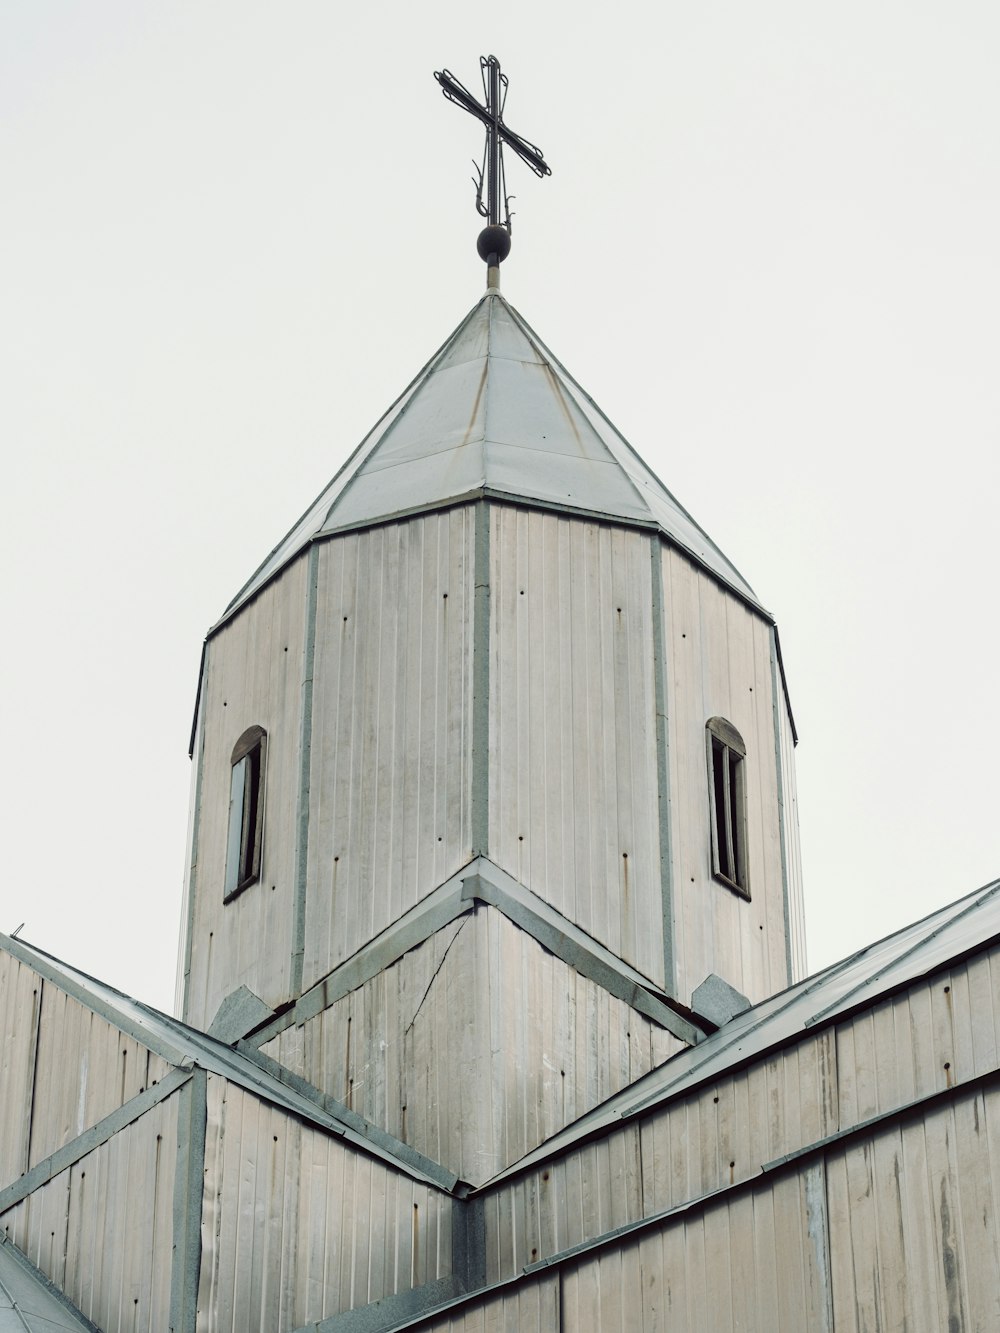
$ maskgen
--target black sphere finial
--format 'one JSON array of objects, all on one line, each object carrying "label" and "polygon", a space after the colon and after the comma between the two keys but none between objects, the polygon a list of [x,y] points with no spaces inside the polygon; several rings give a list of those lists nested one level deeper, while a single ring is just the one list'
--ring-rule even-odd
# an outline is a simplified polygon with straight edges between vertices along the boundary
[{"label": "black sphere finial", "polygon": [[477,251],[481,259],[489,265],[498,265],[509,255],[511,247],[511,239],[509,230],[501,223],[488,226],[481,231],[477,239]]}]

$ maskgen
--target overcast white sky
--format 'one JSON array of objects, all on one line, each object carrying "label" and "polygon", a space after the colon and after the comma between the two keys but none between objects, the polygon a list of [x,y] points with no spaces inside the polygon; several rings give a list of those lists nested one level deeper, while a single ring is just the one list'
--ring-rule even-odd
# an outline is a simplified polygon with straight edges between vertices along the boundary
[{"label": "overcast white sky", "polygon": [[814,969],[999,875],[996,528],[1000,416],[1000,7],[992,0],[785,0],[548,5],[374,4],[34,0],[0,5],[2,543],[3,865],[0,924],[130,993],[171,1008],[190,775],[187,746],[202,637],[236,590],[482,291],[469,161],[481,151],[478,127],[441,97],[431,71],[444,66],[475,87],[480,53],[496,52],[511,80],[507,120],[544,149],[555,174],[542,183],[513,161],[514,249],[502,275],[506,295],[736,564],[778,620],[800,739],[797,755],[811,962]]}]

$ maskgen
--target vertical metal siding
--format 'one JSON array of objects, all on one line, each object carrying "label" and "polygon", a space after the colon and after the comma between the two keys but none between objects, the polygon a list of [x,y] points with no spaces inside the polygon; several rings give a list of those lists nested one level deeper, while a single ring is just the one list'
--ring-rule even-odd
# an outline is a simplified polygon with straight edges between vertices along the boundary
[{"label": "vertical metal siding", "polygon": [[309,850],[303,987],[308,988],[460,867],[470,856],[471,698],[474,514],[469,506],[336,538],[321,547],[315,648]]},{"label": "vertical metal siding", "polygon": [[751,1192],[669,1220],[655,1230],[601,1250],[562,1271],[563,1330],[587,1329],[599,1333],[634,1333],[667,1329],[674,1333],[792,1333],[828,1329],[820,1258],[810,1244],[807,1225],[810,1187],[806,1172],[783,1176]]},{"label": "vertical metal siding", "polygon": [[162,1078],[169,1069],[167,1063],[9,955],[0,953],[0,1023],[8,1034],[0,1055],[0,1185],[5,1185],[101,1120],[107,1114]]},{"label": "vertical metal siding", "polygon": [[1000,1159],[1000,1094],[994,1088],[959,1094],[949,1103],[828,1154],[827,1177],[830,1217],[834,1308],[838,1333],[874,1328],[994,1329],[1000,1326],[1000,1285],[998,1281],[1000,1182],[995,1165]]},{"label": "vertical metal siding", "polygon": [[24,1174],[28,1164],[28,1142],[31,1122],[34,1069],[42,980],[36,973],[6,953],[0,952],[0,1030],[5,1035],[0,1050],[0,1189]]},{"label": "vertical metal siding", "polygon": [[559,1274],[544,1274],[528,1285],[511,1292],[502,1292],[486,1296],[478,1303],[466,1307],[456,1313],[429,1320],[420,1326],[428,1333],[569,1333],[573,1330],[588,1330],[594,1327],[589,1317],[579,1324],[564,1321],[561,1314],[561,1279]]},{"label": "vertical metal siding", "polygon": [[[679,998],[688,1003],[693,990],[710,972],[717,973],[755,1002],[787,985],[785,918],[774,727],[769,625],[670,547],[663,546],[663,571],[668,663],[667,680],[676,964]],[[749,903],[712,878],[705,726],[711,716],[725,716],[738,730],[746,743]]]},{"label": "vertical metal siding", "polygon": [[264,1052],[382,1127],[470,1181],[481,1182],[670,1056],[682,1043],[561,962],[493,908],[480,907],[305,1024],[285,1030],[262,1048]]},{"label": "vertical metal siding", "polygon": [[74,1304],[105,1333],[161,1333],[169,1324],[172,1247],[173,1167],[177,1152],[177,1097],[175,1093],[67,1169],[52,1178],[0,1217],[5,1233]]},{"label": "vertical metal siding", "polygon": [[[209,1026],[223,998],[243,984],[273,1007],[289,999],[295,869],[295,805],[298,781],[299,717],[304,647],[307,559],[303,556],[228,623],[207,645],[202,696],[204,752],[200,797],[197,863],[192,873],[193,921],[190,970],[186,992],[185,1021],[201,1027]],[[232,749],[244,730],[257,723],[268,733],[261,877],[228,904],[223,902]]]},{"label": "vertical metal siding", "polygon": [[451,1198],[392,1171],[327,1134],[312,1129],[219,1077],[208,1077],[208,1131],[206,1143],[206,1190],[202,1231],[204,1242],[199,1306],[203,1333],[273,1333],[323,1319],[449,1275],[451,1267]]},{"label": "vertical metal siding", "polygon": [[[804,1033],[801,1039],[636,1120],[509,1183],[485,1199],[490,1281],[512,1276],[527,1263],[601,1234],[617,1224],[605,1203],[613,1179],[628,1218],[648,1216],[727,1185],[751,1179],[766,1164],[919,1099],[996,1070],[1000,1029],[1000,966],[995,948],[925,979],[822,1031]],[[636,1184],[621,1164],[637,1154],[641,1176]]]},{"label": "vertical metal siding", "polygon": [[499,506],[494,508],[491,537],[490,855],[520,881],[654,981],[664,981],[651,590],[648,536],[596,523]]}]

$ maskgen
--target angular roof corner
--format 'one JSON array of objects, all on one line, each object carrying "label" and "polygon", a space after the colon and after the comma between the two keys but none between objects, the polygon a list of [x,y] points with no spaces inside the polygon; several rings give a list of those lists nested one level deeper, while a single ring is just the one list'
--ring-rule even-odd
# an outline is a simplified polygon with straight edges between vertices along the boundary
[{"label": "angular roof corner", "polygon": [[744,600],[759,608],[754,592],[727,558],[664,486],[512,306],[495,291],[484,296],[352,454],[331,482],[230,603],[219,623],[226,621],[315,539],[483,496],[515,501],[657,529]]}]

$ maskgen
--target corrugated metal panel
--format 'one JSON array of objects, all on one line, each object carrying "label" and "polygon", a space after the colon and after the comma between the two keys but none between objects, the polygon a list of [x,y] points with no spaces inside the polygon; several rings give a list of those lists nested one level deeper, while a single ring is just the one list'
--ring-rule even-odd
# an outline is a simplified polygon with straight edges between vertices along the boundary
[{"label": "corrugated metal panel", "polygon": [[169,1068],[166,1062],[44,980],[31,968],[0,951],[0,1024],[7,1035],[0,1053],[0,1185],[7,1184],[164,1075]]},{"label": "corrugated metal panel", "polygon": [[811,1333],[830,1328],[826,1315],[822,1277],[806,1226],[812,1183],[805,1173],[787,1176],[753,1192],[671,1220],[641,1238],[605,1249],[563,1271],[563,1330],[589,1329],[597,1333],[670,1329],[670,1333]]},{"label": "corrugated metal panel", "polygon": [[115,1109],[164,1077],[170,1068],[165,1061],[54,986],[40,982],[40,1008],[33,1107],[30,1130],[30,1165],[35,1165]]},{"label": "corrugated metal panel", "polygon": [[989,1089],[959,1095],[922,1117],[904,1121],[828,1155],[827,1185],[832,1243],[832,1281],[837,1333],[875,1329],[1000,1329],[1000,1284],[998,1278],[1000,1187],[996,1165],[1000,1160],[1000,1091]]},{"label": "corrugated metal panel", "polygon": [[505,870],[659,985],[664,979],[650,571],[648,537],[605,525],[498,506],[492,510],[491,549],[490,750],[490,856]]},{"label": "corrugated metal panel", "polygon": [[301,1026],[290,1027],[262,1047],[263,1052],[465,1179],[478,1184],[682,1047],[679,1041],[552,955],[495,910],[481,906],[471,915],[451,924],[382,973]]},{"label": "corrugated metal panel", "polygon": [[[617,1128],[609,1117],[604,1137],[561,1156],[552,1143],[538,1165],[485,1199],[491,1281],[510,1277],[536,1258],[581,1243],[636,1217],[649,1216],[706,1193],[755,1177],[763,1166],[930,1095],[996,1070],[1000,1029],[1000,985],[997,950],[955,965],[822,1031],[802,1033],[799,1039],[733,1072],[718,1068],[716,1079],[685,1095],[681,1086],[661,1105]],[[616,1185],[614,1196],[628,1201],[629,1217],[616,1220],[603,1201],[609,1197],[610,1182],[630,1183],[626,1191]],[[634,1189],[622,1164],[638,1153],[642,1173]],[[671,1065],[690,1058],[684,1052]]]},{"label": "corrugated metal panel", "polygon": [[177,1098],[176,1094],[153,1106],[141,1117],[0,1216],[0,1226],[36,1267],[60,1288],[75,1305],[105,1333],[160,1333],[169,1326],[173,1230],[174,1167],[177,1153]]},{"label": "corrugated metal panel", "polygon": [[[664,544],[663,569],[667,651],[668,730],[674,901],[674,940],[679,999],[689,1003],[692,991],[711,972],[719,975],[755,1002],[787,985],[786,937],[772,691],[770,625],[677,552]],[[749,902],[713,879],[705,727],[711,716],[723,716],[738,729],[746,745]]]},{"label": "corrugated metal panel", "polygon": [[[306,560],[295,563],[207,645],[201,703],[204,741],[197,865],[194,872],[192,949],[185,1010],[185,1021],[207,1029],[224,997],[243,983],[273,1008],[289,998],[296,849],[296,821],[287,815],[295,809],[299,775],[298,754],[306,605]],[[261,878],[229,903],[223,903],[232,750],[245,728],[261,725],[268,734]]]},{"label": "corrugated metal panel", "polygon": [[379,1164],[218,1077],[209,1076],[205,1172],[211,1186],[205,1196],[199,1327],[205,1333],[266,1333],[300,1326],[433,1281],[451,1272],[451,1199]]},{"label": "corrugated metal panel", "polygon": [[450,1189],[455,1180],[430,1162],[421,1162],[415,1154],[405,1153],[406,1161],[396,1156],[392,1142],[379,1143],[375,1135],[360,1132],[356,1122],[348,1123],[325,1110],[316,1100],[283,1083],[251,1059],[210,1036],[203,1034],[62,964],[21,941],[0,937],[0,957],[8,951],[25,963],[30,959],[47,980],[77,995],[97,1013],[117,1025],[172,1064],[188,1069],[193,1065],[219,1073],[277,1107],[313,1123],[358,1148],[363,1154],[383,1159],[418,1180],[431,1181]]},{"label": "corrugated metal panel", "polygon": [[474,512],[467,507],[330,541],[320,551],[315,668],[304,989],[314,983],[461,866],[471,856],[471,650],[474,548]]},{"label": "corrugated metal panel", "polygon": [[0,950],[0,1031],[5,1035],[0,1047],[0,1189],[15,1180],[28,1168],[28,1140],[31,1120],[33,1077],[41,985],[41,980],[33,970]]}]

